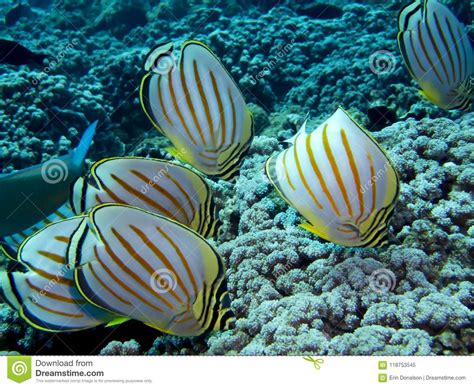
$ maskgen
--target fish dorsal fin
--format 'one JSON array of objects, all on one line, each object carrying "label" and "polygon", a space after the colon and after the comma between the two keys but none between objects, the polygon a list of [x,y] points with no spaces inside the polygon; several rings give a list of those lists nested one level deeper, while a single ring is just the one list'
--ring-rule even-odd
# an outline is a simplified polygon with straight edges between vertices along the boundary
[{"label": "fish dorsal fin", "polygon": [[403,8],[400,12],[398,17],[399,31],[403,31],[414,30],[418,25],[422,19],[424,6],[418,1],[414,1]]},{"label": "fish dorsal fin", "polygon": [[[158,72],[164,70],[162,66],[169,65],[175,65],[174,62],[176,60],[174,52],[174,44],[171,42],[159,45],[155,47],[146,55],[145,60],[143,66],[146,71],[153,71]],[[173,61],[169,64],[168,61]],[[162,61],[167,63],[161,63]]]},{"label": "fish dorsal fin", "polygon": [[288,143],[292,145],[293,145],[297,137],[301,135],[306,135],[307,131],[306,130],[308,119],[307,117],[302,124],[300,128],[295,135],[288,139],[284,140],[284,142]]}]

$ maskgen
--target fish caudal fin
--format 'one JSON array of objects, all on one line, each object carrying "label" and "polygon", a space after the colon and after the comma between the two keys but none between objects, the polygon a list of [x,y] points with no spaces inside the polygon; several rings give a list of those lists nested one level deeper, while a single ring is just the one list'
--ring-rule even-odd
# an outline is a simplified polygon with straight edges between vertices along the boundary
[{"label": "fish caudal fin", "polygon": [[79,144],[73,152],[73,164],[77,166],[81,166],[84,162],[88,151],[92,143],[92,142],[98,122],[99,121],[95,121],[88,127],[83,135]]}]

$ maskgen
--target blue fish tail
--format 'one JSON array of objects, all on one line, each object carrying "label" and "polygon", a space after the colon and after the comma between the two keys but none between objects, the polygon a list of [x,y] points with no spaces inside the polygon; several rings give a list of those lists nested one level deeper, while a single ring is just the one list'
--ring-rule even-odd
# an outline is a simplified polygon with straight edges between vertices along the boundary
[{"label": "blue fish tail", "polygon": [[91,144],[93,139],[98,122],[98,120],[94,121],[86,130],[82,137],[80,142],[76,149],[73,151],[72,160],[73,164],[77,166],[81,166],[83,164]]}]

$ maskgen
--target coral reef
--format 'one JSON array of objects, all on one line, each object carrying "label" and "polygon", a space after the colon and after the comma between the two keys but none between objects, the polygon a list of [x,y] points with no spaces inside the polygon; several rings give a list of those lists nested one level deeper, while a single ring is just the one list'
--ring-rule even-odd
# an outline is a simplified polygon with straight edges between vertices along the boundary
[{"label": "coral reef", "polygon": [[6,304],[0,303],[0,352],[7,352],[13,349],[23,354],[29,354],[38,352],[47,353],[54,344],[48,341],[45,333],[36,330],[29,326],[19,317],[17,313],[8,306]]},{"label": "coral reef", "polygon": [[132,339],[132,340],[124,342],[117,341],[113,341],[107,344],[99,353],[101,355],[106,355],[108,356],[113,355],[117,356],[124,355],[140,355],[140,344],[136,341]]},{"label": "coral reef", "polygon": [[[26,44],[31,50],[50,53],[54,61],[43,68],[0,65],[0,169],[4,174],[66,153],[76,145],[88,122],[101,121],[89,159],[126,154],[170,158],[164,149],[170,143],[158,134],[143,114],[138,98],[143,58],[149,49],[163,42],[192,38],[202,40],[215,51],[240,86],[255,118],[257,135],[235,183],[211,181],[223,226],[214,244],[225,259],[232,304],[238,319],[236,329],[196,339],[170,337],[143,327],[144,338],[133,325],[51,337],[30,327],[7,306],[0,304],[0,352],[40,353],[55,354],[68,352],[63,343],[80,344],[89,336],[106,343],[86,350],[98,354],[159,354],[260,355],[293,354],[401,355],[472,354],[473,346],[474,271],[472,267],[474,228],[472,194],[474,186],[474,113],[446,112],[421,99],[398,53],[396,13],[403,1],[355,3],[351,1],[232,1],[216,2],[173,0],[162,2],[119,0],[74,1],[63,0],[51,8],[37,7],[31,20],[20,19],[13,27],[0,26],[2,36]],[[324,242],[299,227],[300,216],[275,193],[264,173],[264,163],[272,153],[282,149],[281,140],[291,137],[309,112],[309,126],[315,126],[330,114],[339,103],[364,124],[370,126],[375,138],[386,148],[402,179],[401,196],[392,221],[389,247],[382,249],[349,249]],[[393,115],[394,124],[383,128],[367,116],[368,109],[376,107]],[[320,4],[332,4],[341,10],[320,18],[315,13]],[[457,2],[448,0],[457,14],[468,15]],[[0,12],[11,8],[11,1],[0,0]]]},{"label": "coral reef", "polygon": [[[297,226],[300,218],[271,189],[263,170],[264,160],[280,146],[274,139],[264,136],[256,138],[235,185],[220,182],[216,187],[223,209],[219,214],[223,222],[223,232],[220,237],[219,252],[227,259],[229,286],[233,301],[232,306],[239,319],[235,330],[216,334],[207,339],[208,354],[274,355],[283,354],[419,355],[440,354],[468,354],[473,351],[472,342],[466,340],[472,331],[473,314],[474,274],[469,257],[473,255],[472,222],[473,207],[469,193],[472,189],[473,145],[472,132],[474,114],[470,114],[455,122],[445,119],[400,122],[374,134],[388,151],[399,172],[402,181],[401,196],[392,225],[390,247],[382,249],[349,249],[322,242]],[[153,354],[180,354],[182,346],[162,346],[164,341],[176,344],[176,340],[168,338],[151,348]],[[204,340],[188,341],[188,352],[194,348],[202,348]],[[389,284],[378,284],[372,277],[379,272]]]}]

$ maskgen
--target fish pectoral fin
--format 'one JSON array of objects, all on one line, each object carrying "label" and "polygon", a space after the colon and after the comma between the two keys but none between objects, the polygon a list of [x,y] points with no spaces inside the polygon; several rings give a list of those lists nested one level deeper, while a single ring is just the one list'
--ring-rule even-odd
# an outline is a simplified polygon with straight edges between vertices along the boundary
[{"label": "fish pectoral fin", "polygon": [[112,320],[105,325],[105,327],[113,327],[119,325],[128,321],[132,319],[129,317],[119,317]]},{"label": "fish pectoral fin", "polygon": [[301,223],[303,224],[299,224],[298,226],[320,237],[325,240],[330,241],[330,237],[320,229],[314,226],[309,223]]},{"label": "fish pectoral fin", "polygon": [[171,147],[166,147],[165,150],[167,152],[173,157],[181,162],[186,163],[188,163],[182,156],[183,153],[179,151],[178,150],[176,147],[170,146]]}]

